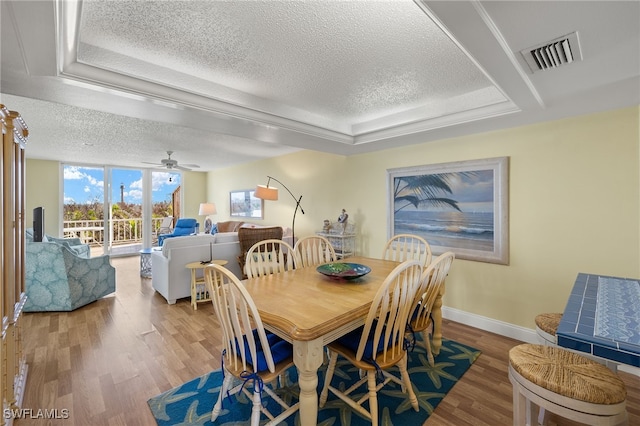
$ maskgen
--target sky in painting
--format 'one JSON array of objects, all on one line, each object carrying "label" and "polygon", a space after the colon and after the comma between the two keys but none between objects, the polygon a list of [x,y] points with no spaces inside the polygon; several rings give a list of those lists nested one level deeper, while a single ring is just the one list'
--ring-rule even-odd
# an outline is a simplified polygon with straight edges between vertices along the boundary
[{"label": "sky in painting", "polygon": [[458,201],[458,205],[462,211],[471,212],[489,212],[493,211],[494,199],[494,181],[493,170],[479,170],[474,172],[472,177],[459,173],[453,173],[451,184],[452,193],[450,197]]},{"label": "sky in painting", "polygon": [[[96,168],[65,165],[64,170],[64,204],[72,203],[83,204],[104,201],[105,181],[104,169]],[[111,169],[112,181],[112,202],[121,202],[121,195],[126,203],[141,204],[143,193],[142,182],[143,174],[141,169]],[[181,177],[179,172],[153,171],[152,176],[152,202],[170,201],[172,192],[180,185]]]},{"label": "sky in painting", "polygon": [[[493,211],[494,205],[494,177],[493,170],[474,170],[476,171],[463,173],[459,172],[446,173],[446,181],[452,192],[436,191],[437,197],[448,198],[457,202],[457,206],[464,212],[479,213],[488,213]],[[418,207],[412,206],[406,206],[406,209],[412,209],[420,211],[451,211],[451,206],[439,206],[431,204],[422,204]],[[407,194],[406,190],[402,191],[403,195]],[[403,180],[400,177],[395,180]]]}]

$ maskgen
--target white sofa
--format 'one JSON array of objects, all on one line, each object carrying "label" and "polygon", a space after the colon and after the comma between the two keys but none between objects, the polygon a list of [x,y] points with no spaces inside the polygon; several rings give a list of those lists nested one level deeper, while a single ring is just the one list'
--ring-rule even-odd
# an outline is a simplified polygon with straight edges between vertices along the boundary
[{"label": "white sofa", "polygon": [[237,259],[240,249],[237,232],[225,232],[212,235],[204,234],[190,236],[176,237],[165,240],[161,250],[153,249],[152,254],[152,287],[165,298],[169,304],[173,304],[180,298],[190,297],[191,272],[184,266],[191,262],[208,260],[211,256],[215,259],[222,259],[228,262],[225,266],[237,276],[242,277]]}]

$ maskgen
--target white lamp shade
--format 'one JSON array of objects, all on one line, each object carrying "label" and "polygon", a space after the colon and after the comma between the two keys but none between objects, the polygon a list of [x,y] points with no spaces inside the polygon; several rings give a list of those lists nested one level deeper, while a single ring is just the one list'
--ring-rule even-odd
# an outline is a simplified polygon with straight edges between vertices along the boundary
[{"label": "white lamp shade", "polygon": [[269,187],[262,185],[257,185],[256,189],[254,194],[256,198],[259,198],[265,200],[271,200],[273,201],[278,200],[278,189],[274,187]]},{"label": "white lamp shade", "polygon": [[201,203],[199,207],[199,215],[203,216],[212,215],[217,213],[216,207],[214,203]]}]

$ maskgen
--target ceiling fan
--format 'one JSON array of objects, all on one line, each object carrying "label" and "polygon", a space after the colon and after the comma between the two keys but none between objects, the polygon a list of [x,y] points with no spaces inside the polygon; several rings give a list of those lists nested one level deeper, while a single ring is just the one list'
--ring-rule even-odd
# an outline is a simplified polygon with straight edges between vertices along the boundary
[{"label": "ceiling fan", "polygon": [[167,151],[168,158],[161,160],[160,164],[156,163],[144,162],[142,163],[148,164],[152,164],[158,166],[162,166],[170,170],[175,169],[185,171],[189,171],[193,168],[199,168],[200,166],[193,164],[187,164],[182,166],[178,164],[178,161],[171,158],[173,151]]}]

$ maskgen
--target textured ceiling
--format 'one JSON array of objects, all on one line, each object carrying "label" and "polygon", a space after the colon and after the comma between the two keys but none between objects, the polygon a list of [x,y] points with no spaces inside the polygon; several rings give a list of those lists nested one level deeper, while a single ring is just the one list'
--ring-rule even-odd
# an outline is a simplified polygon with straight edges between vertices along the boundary
[{"label": "textured ceiling", "polygon": [[[24,115],[31,133],[27,157],[65,161],[140,167],[150,161],[160,161],[170,149],[179,163],[198,163],[202,170],[213,170],[305,149],[349,155],[639,104],[640,100],[640,2],[596,1],[440,1],[417,0],[343,1],[325,0],[165,1],[46,0],[42,1],[2,1],[1,102]],[[583,56],[572,64],[540,73],[532,73],[519,51],[576,31]]]},{"label": "textured ceiling", "polygon": [[[371,2],[301,1],[177,2],[118,1],[85,3],[82,9],[78,61],[109,69],[149,81],[166,82],[179,89],[202,94],[234,104],[270,111],[277,111],[278,115],[353,135],[355,125],[420,108],[428,111],[433,116],[475,108],[506,100],[481,71],[413,1]],[[441,109],[443,101],[447,106],[447,112]]]}]

